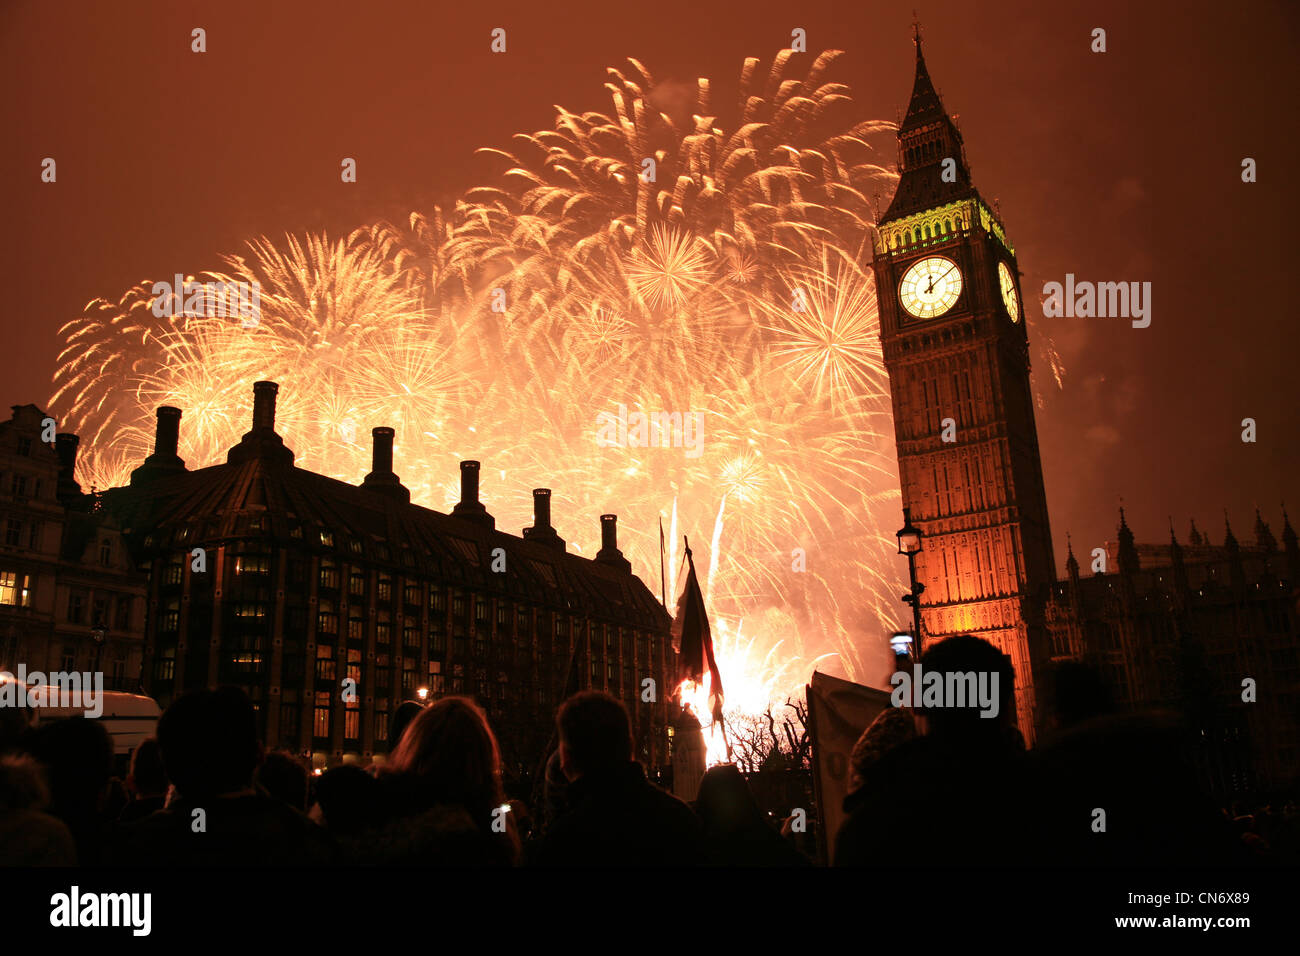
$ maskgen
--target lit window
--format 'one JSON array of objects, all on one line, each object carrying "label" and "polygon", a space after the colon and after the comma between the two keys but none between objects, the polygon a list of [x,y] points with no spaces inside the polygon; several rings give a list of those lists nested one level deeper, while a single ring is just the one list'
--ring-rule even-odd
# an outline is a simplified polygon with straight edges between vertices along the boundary
[{"label": "lit window", "polygon": [[31,607],[31,594],[27,585],[27,575],[23,575],[20,580],[16,571],[0,571],[0,604],[7,605],[11,607]]},{"label": "lit window", "polygon": [[314,726],[313,731],[315,737],[326,738],[330,737],[331,715],[330,710],[331,696],[329,692],[317,692],[314,716]]},{"label": "lit window", "polygon": [[333,682],[336,674],[336,664],[334,658],[334,647],[322,644],[317,646],[316,680]]},{"label": "lit window", "polygon": [[254,574],[266,574],[269,570],[269,558],[264,555],[244,555],[236,558],[235,574],[239,575]]}]

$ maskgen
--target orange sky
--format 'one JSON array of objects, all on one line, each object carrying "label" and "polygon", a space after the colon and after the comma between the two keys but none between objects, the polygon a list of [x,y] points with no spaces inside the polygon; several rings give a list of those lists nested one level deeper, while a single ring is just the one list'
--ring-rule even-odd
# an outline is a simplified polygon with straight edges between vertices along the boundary
[{"label": "orange sky", "polygon": [[[1184,537],[1190,515],[1218,541],[1226,506],[1239,538],[1249,540],[1256,501],[1279,532],[1281,498],[1300,521],[1299,431],[1294,368],[1299,342],[1292,224],[1300,221],[1296,173],[1297,7],[1284,3],[953,3],[767,2],[562,3],[276,2],[225,0],[219,3],[7,2],[0,10],[0,70],[4,84],[0,181],[5,222],[0,276],[6,295],[3,404],[48,401],[60,326],[97,295],[116,297],[136,280],[210,268],[250,236],[327,229],[333,234],[445,200],[483,178],[473,150],[550,124],[552,107],[607,110],[603,68],[632,55],[665,80],[715,79],[715,104],[729,104],[743,57],[769,58],[802,26],[812,51],[840,47],[863,117],[894,118],[910,92],[914,59],[909,26],[915,5],[924,26],[927,62],[949,112],[958,113],[976,185],[999,204],[1022,268],[1040,409],[1037,418],[1059,567],[1068,529],[1084,552],[1112,537],[1121,495],[1139,540],[1165,540],[1170,513]],[[1153,282],[1152,327],[1137,331],[1121,320],[1044,319],[1035,292],[1069,272],[1084,280]],[[1044,355],[1050,339],[1065,370],[1063,389],[1053,383]],[[340,156],[358,158],[359,183],[339,183]],[[493,26],[508,29],[508,55],[487,52]],[[1239,165],[1246,155],[1259,160],[1259,183],[1242,184]],[[1091,54],[1088,34],[1098,25],[1108,30],[1108,53]],[[189,30],[207,29],[208,53],[190,53]],[[1241,418],[1258,420],[1259,442],[1241,443]],[[40,183],[40,161],[58,160],[58,183]]]}]

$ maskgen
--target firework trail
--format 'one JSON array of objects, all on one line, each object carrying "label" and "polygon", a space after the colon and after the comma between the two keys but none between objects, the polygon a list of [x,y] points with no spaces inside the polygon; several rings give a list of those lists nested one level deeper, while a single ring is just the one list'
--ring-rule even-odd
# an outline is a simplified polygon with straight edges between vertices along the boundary
[{"label": "firework trail", "polygon": [[[185,410],[181,454],[192,468],[220,461],[245,429],[252,380],[281,382],[279,428],[302,466],[354,483],[369,470],[369,428],[383,424],[396,428],[396,469],[418,503],[445,511],[458,498],[457,461],[472,457],[484,462],[483,499],[505,529],[531,524],[529,488],[550,485],[556,523],[578,552],[591,557],[599,546],[598,514],[618,512],[623,549],[644,580],[656,577],[659,519],[695,540],[731,705],[751,707],[798,690],[814,664],[871,684],[880,679],[900,587],[893,541],[899,507],[888,388],[880,357],[872,281],[866,261],[872,195],[889,191],[897,177],[879,164],[875,147],[893,125],[858,120],[846,86],[829,78],[839,53],[822,53],[802,77],[790,76],[788,50],[764,73],[755,59],[745,60],[733,129],[721,129],[703,78],[690,117],[657,110],[654,79],[639,62],[609,73],[611,114],[558,111],[554,129],[516,136],[512,150],[482,150],[500,168],[453,207],[360,229],[346,238],[258,239],[199,280],[260,283],[262,320],[250,329],[228,319],[154,317],[150,282],[137,285],[117,301],[97,300],[65,328],[52,403],[65,427],[86,437],[80,466],[102,486],[120,482],[150,450],[154,407],[169,403]],[[624,411],[697,416],[703,427],[697,447],[602,443],[599,422]],[[680,542],[675,533],[668,566],[674,598]]]}]

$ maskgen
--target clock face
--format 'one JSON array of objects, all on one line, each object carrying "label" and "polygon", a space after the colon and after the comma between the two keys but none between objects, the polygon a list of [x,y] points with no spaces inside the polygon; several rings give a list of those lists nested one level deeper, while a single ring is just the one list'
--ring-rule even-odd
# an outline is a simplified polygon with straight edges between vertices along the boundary
[{"label": "clock face", "polygon": [[1019,318],[1019,305],[1013,275],[1005,262],[999,262],[998,273],[1001,294],[1008,315],[1013,322],[1017,322]]},{"label": "clock face", "polygon": [[962,275],[956,263],[947,258],[936,256],[920,260],[910,267],[904,275],[899,288],[899,298],[904,308],[913,316],[919,318],[929,318],[941,315],[950,310],[959,298],[963,285]]}]

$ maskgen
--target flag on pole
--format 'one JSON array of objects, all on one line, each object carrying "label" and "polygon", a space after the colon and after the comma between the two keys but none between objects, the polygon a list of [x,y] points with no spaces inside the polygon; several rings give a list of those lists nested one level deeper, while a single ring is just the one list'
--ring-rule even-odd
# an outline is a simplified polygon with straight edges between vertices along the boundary
[{"label": "flag on pole", "polygon": [[711,677],[709,701],[713,721],[720,730],[722,726],[723,687],[715,659],[710,627],[688,540],[685,549],[688,571],[686,582],[678,602],[671,630],[674,650],[678,653],[679,681],[689,679],[698,685],[702,684],[706,668]]}]

